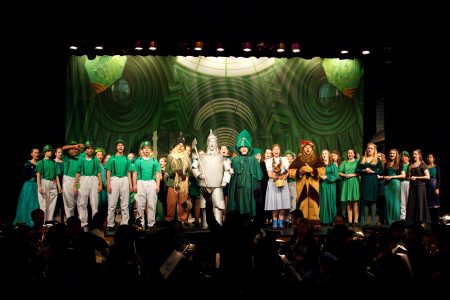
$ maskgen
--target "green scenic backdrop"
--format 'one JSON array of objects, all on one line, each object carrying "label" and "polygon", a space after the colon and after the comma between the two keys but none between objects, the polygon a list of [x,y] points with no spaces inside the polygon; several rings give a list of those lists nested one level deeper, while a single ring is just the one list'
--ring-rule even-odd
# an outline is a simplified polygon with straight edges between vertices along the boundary
[{"label": "green scenic backdrop", "polygon": [[85,56],[71,56],[68,62],[66,141],[75,140],[82,142],[89,139],[110,152],[114,150],[114,143],[119,137],[127,142],[126,152],[136,152],[141,142],[147,140],[157,144],[158,153],[165,155],[174,144],[180,131],[184,133],[188,144],[197,139],[199,149],[204,148],[210,128],[218,136],[220,145],[234,146],[236,137],[241,130],[246,129],[251,133],[254,147],[265,149],[275,143],[281,144],[283,153],[287,148],[298,153],[301,140],[308,139],[315,142],[318,150],[325,148],[343,151],[351,146],[361,153],[363,139],[363,68],[359,60],[283,58],[264,58],[141,56],[98,56],[91,61]]}]

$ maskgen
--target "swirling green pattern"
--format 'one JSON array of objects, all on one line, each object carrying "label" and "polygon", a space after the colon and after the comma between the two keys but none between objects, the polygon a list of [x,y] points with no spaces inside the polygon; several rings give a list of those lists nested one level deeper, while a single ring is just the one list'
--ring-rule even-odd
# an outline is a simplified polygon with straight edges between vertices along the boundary
[{"label": "swirling green pattern", "polygon": [[[352,101],[340,92],[327,98],[320,97],[319,91],[323,85],[336,85],[330,81],[324,68],[324,60],[320,58],[306,59],[297,58],[285,59],[275,59],[275,63],[266,69],[243,76],[224,77],[207,75],[178,64],[175,57],[141,56],[128,56],[121,77],[115,80],[104,92],[97,94],[92,90],[85,66],[86,57],[73,57],[68,60],[67,140],[75,139],[83,141],[88,138],[112,152],[116,138],[123,138],[127,144],[127,151],[136,151],[141,140],[151,140],[153,131],[158,130],[158,151],[166,154],[181,130],[190,138],[196,137],[200,145],[204,144],[210,129],[217,131],[220,145],[234,146],[236,134],[245,128],[251,133],[254,147],[265,148],[275,143],[298,152],[300,139],[310,139],[316,142],[318,151],[324,148],[343,150],[351,146],[361,151],[363,129],[362,68],[358,61],[353,61],[357,67],[351,68],[342,83],[348,85],[350,81],[358,84]],[[345,71],[339,67],[333,72],[334,64],[326,64],[333,74]],[[354,72],[359,68],[362,72]]]}]

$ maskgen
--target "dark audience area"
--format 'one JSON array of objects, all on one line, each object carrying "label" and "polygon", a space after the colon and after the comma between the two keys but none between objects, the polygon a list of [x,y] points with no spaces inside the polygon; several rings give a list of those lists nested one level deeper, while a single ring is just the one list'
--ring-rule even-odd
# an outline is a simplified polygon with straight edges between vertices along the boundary
[{"label": "dark audience area", "polygon": [[33,229],[26,226],[6,227],[1,228],[0,246],[1,284],[25,294],[30,293],[38,297],[46,294],[65,293],[69,294],[88,293],[98,296],[154,296],[156,292],[177,295],[194,294],[200,297],[214,293],[229,296],[277,295],[287,293],[291,295],[312,292],[319,296],[324,294],[341,295],[343,291],[350,291],[364,287],[369,297],[387,292],[392,296],[399,296],[424,289],[429,290],[431,300],[444,291],[449,281],[450,243],[450,226],[439,223],[425,229],[420,223],[406,227],[402,221],[395,222],[389,227],[348,227],[344,223],[316,230],[307,219],[300,219],[289,230],[281,231],[257,227],[251,219],[241,215],[231,215],[223,225],[211,226],[210,230],[186,229],[178,224],[158,223],[157,227],[149,231],[137,231],[134,226],[122,225],[104,239],[92,232],[84,232],[77,217],[68,218],[67,224],[56,224],[41,231],[37,223]]}]

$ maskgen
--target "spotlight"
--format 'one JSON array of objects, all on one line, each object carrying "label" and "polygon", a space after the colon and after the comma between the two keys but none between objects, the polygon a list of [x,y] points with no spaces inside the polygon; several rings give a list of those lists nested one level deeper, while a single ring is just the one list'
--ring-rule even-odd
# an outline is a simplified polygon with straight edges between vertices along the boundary
[{"label": "spotlight", "polygon": [[279,43],[277,47],[277,50],[276,51],[280,53],[285,51],[285,44],[283,43]]},{"label": "spotlight", "polygon": [[141,41],[136,41],[135,44],[135,50],[142,51],[140,50],[144,50],[143,49]]},{"label": "spotlight", "polygon": [[370,50],[366,49],[365,48],[362,52],[363,55],[367,55],[370,54]]},{"label": "spotlight", "polygon": [[149,42],[149,50],[153,51],[157,50],[157,42],[152,40],[152,41]]},{"label": "spotlight", "polygon": [[203,42],[199,41],[198,41],[194,43],[194,50],[197,51],[201,51],[203,47]]},{"label": "spotlight", "polygon": [[299,53],[301,51],[300,48],[300,44],[296,42],[295,42],[293,43],[292,44],[292,52],[295,53]]},{"label": "spotlight", "polygon": [[243,50],[244,52],[248,52],[252,51],[252,46],[251,42],[244,42],[243,46]]},{"label": "spotlight", "polygon": [[95,49],[98,50],[103,50],[103,45],[99,45],[95,46]]},{"label": "spotlight", "polygon": [[440,217],[440,223],[446,225],[450,225],[450,215],[445,215],[442,217]]},{"label": "spotlight", "polygon": [[216,45],[216,50],[219,52],[223,52],[225,50],[222,43],[221,42],[217,42]]},{"label": "spotlight", "polygon": [[77,46],[73,45],[72,45],[68,48],[72,50],[76,50],[79,48]]}]

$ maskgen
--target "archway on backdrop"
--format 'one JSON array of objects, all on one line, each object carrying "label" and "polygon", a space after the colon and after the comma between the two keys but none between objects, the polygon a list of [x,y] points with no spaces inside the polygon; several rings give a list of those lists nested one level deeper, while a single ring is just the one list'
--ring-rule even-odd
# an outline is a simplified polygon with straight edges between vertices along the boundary
[{"label": "archway on backdrop", "polygon": [[114,151],[114,142],[119,138],[124,139],[127,145],[126,151],[136,152],[141,140],[154,140],[156,135],[159,153],[167,153],[181,131],[185,134],[188,144],[196,137],[200,146],[204,144],[211,128],[218,137],[220,145],[234,146],[237,133],[246,128],[252,135],[254,147],[266,148],[277,142],[283,148],[298,152],[300,141],[304,139],[314,140],[318,149],[337,149],[342,152],[350,146],[362,151],[364,93],[362,85],[363,68],[358,60],[283,58],[266,58],[212,59],[161,56],[128,56],[124,59],[100,57],[90,60],[85,56],[74,56],[69,58],[66,139],[83,141],[89,139],[106,148],[108,152]]}]

